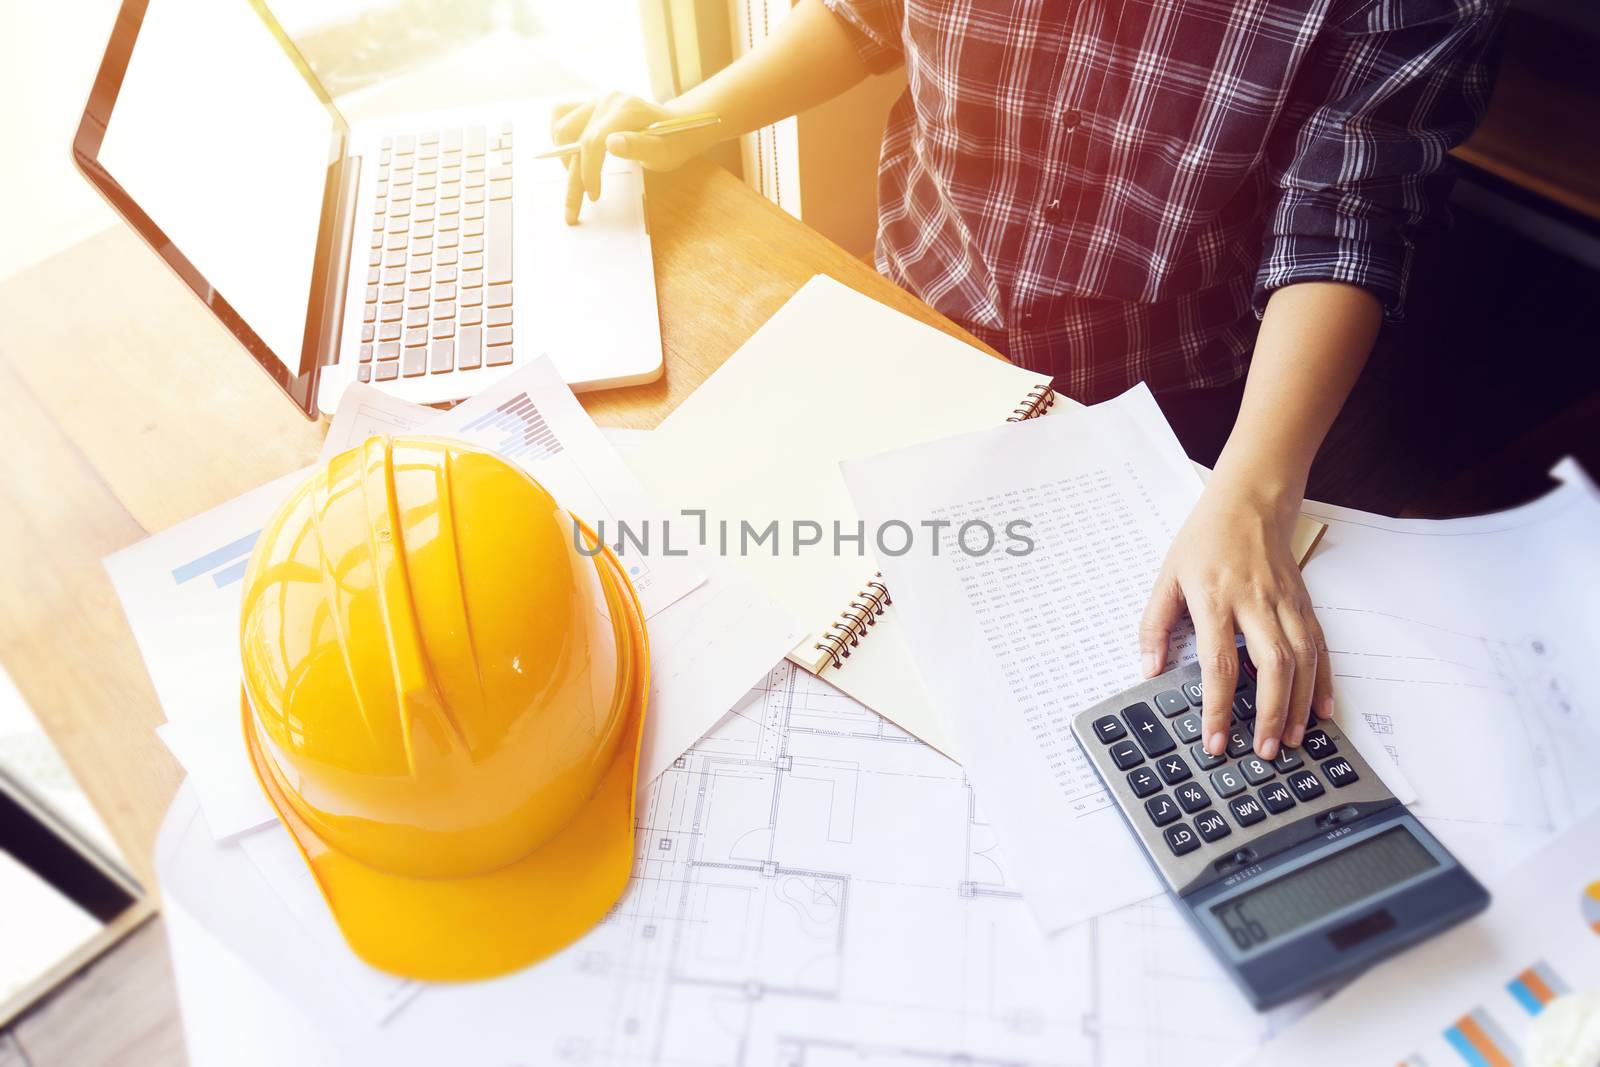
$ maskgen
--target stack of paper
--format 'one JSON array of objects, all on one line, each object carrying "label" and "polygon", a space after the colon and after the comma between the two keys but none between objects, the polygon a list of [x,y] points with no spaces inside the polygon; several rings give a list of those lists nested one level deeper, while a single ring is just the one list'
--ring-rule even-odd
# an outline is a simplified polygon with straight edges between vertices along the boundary
[{"label": "stack of paper", "polygon": [[[1203,487],[1147,388],[1140,386],[1114,401],[1044,419],[972,433],[844,465],[846,480],[869,527],[902,521],[946,523],[946,540],[925,539],[882,563],[928,687],[953,730],[966,768],[993,813],[1031,903],[1046,929],[1059,929],[1159,892],[1158,884],[1069,729],[1073,714],[1141,680],[1137,625],[1165,551]],[[1379,768],[1391,763],[1358,722],[1349,734]],[[1392,774],[1391,790],[1409,800],[1405,784]],[[1176,658],[1192,660],[1192,649],[1180,642]],[[1022,530],[1025,541],[1003,531]]]},{"label": "stack of paper", "polygon": [[[1154,892],[1157,887],[1069,731],[1073,713],[1139,680],[1136,624],[1165,550],[1200,489],[1148,392],[1142,387],[1097,408],[929,444],[846,465],[847,480],[869,524],[910,516],[1030,523],[1035,544],[1028,554],[937,552],[924,545],[882,562],[925,678],[955,730],[966,768],[999,821],[1000,838],[1017,861],[1022,884],[1046,928],[1056,929]],[[1600,543],[1600,500],[1593,485],[1569,464],[1564,487],[1538,503],[1506,514],[1446,522],[1406,522],[1313,504],[1305,509],[1329,525],[1321,547],[1304,572],[1332,651],[1339,724],[1390,786],[1469,867],[1483,875],[1508,868],[1600,800],[1600,725],[1576,712],[1600,701],[1600,686],[1583,664],[1600,646],[1600,628],[1584,590],[1600,589],[1600,563],[1586,547]]]}]

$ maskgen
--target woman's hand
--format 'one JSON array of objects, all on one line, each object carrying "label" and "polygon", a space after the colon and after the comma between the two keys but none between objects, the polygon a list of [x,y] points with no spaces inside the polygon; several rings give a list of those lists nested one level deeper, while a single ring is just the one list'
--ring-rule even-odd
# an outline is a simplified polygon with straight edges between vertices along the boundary
[{"label": "woman's hand", "polygon": [[1300,503],[1230,487],[1214,478],[1171,545],[1140,625],[1140,642],[1147,678],[1164,670],[1170,633],[1186,606],[1196,631],[1204,697],[1202,739],[1206,752],[1219,756],[1225,747],[1239,666],[1234,634],[1242,632],[1257,674],[1254,750],[1263,760],[1277,756],[1280,746],[1298,746],[1307,728],[1309,712],[1324,720],[1332,715],[1332,683],[1326,643],[1289,544]]},{"label": "woman's hand", "polygon": [[[633,160],[652,170],[673,170],[722,139],[738,136],[824,103],[866,78],[870,72],[844,21],[827,9],[823,0],[798,0],[762,43],[664,106],[616,92],[594,101],[557,107],[551,122],[556,144],[581,143],[580,155],[570,161],[565,216],[568,224],[576,224],[585,191],[592,201],[600,196],[602,164],[606,153]],[[638,132],[655,121],[711,112],[720,117],[721,124],[659,138]]]},{"label": "woman's hand", "polygon": [[551,133],[555,144],[579,143],[581,152],[567,161],[569,177],[565,208],[566,223],[576,225],[585,192],[592,202],[600,196],[602,164],[607,153],[637,162],[651,170],[670,170],[678,167],[717,140],[720,135],[714,127],[659,137],[637,132],[657,121],[678,117],[674,110],[634,96],[614,92],[594,101],[558,105],[552,114]]}]

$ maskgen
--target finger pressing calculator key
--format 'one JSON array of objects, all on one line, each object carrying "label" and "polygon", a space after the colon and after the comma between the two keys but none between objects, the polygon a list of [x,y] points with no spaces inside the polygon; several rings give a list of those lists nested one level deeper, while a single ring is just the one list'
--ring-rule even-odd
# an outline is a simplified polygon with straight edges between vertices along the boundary
[{"label": "finger pressing calculator key", "polygon": [[1223,754],[1209,755],[1200,742],[1203,691],[1197,665],[1175,669],[1074,716],[1074,734],[1171,895],[1252,1003],[1261,1009],[1342,981],[1391,954],[1480,910],[1489,900],[1481,885],[1408,813],[1333,721],[1316,721],[1297,748],[1280,747],[1273,760],[1259,758],[1252,749],[1257,693],[1248,657],[1234,695]]}]

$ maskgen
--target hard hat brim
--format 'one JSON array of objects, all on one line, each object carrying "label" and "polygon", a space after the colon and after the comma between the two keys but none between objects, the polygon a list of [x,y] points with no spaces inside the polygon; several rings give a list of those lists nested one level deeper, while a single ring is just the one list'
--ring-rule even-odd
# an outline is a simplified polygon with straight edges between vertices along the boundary
[{"label": "hard hat brim", "polygon": [[635,592],[609,548],[594,556],[603,581],[614,587],[627,615],[625,621],[628,718],[622,743],[590,800],[561,831],[525,858],[491,872],[463,878],[433,879],[399,876],[361,863],[327,845],[296,813],[267,767],[247,698],[241,697],[244,731],[254,772],[269,800],[302,853],[345,939],[360,958],[382,971],[432,982],[486,979],[514,971],[559,951],[591,929],[619,899],[631,872],[634,849],[634,807],[639,749],[649,690],[649,655],[643,613]]}]

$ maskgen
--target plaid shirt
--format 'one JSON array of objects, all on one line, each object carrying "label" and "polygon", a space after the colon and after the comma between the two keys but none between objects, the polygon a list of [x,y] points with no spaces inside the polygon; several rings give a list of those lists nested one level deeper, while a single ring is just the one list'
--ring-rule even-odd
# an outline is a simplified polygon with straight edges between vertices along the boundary
[{"label": "plaid shirt", "polygon": [[1055,375],[1057,387],[1083,402],[1107,397],[1142,379],[1156,389],[1225,385],[1243,372],[1269,292],[1297,281],[1336,280],[1364,287],[1381,298],[1389,322],[1401,317],[1416,232],[1447,191],[1446,154],[1469,134],[1486,106],[1492,76],[1487,53],[1504,0],[825,0],[874,71],[904,64],[910,86],[891,111],[879,165],[878,269],[1028,368]]}]

